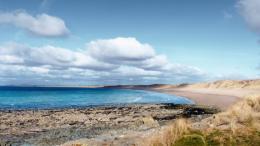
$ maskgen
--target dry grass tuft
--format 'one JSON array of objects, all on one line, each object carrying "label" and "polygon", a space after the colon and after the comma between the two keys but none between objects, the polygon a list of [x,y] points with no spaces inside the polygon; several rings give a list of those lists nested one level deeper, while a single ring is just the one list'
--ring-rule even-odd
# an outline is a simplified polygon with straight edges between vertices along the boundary
[{"label": "dry grass tuft", "polygon": [[[260,95],[252,95],[254,96],[249,96],[235,104],[226,111],[215,115],[198,123],[203,125],[209,125],[202,128],[196,129],[201,133],[199,134],[195,133],[197,140],[199,135],[202,141],[207,141],[207,144],[216,143],[227,145],[227,144],[236,143],[240,141],[246,144],[253,142],[259,142],[260,120]],[[157,132],[154,133],[143,140],[142,146],[170,146],[175,145],[181,142],[187,142],[188,139],[194,137],[187,137],[187,135],[194,134],[192,125],[189,125],[188,121],[184,119],[178,119],[173,124],[164,127]],[[254,134],[254,132],[258,133],[259,134]],[[258,135],[256,137],[253,135]]]},{"label": "dry grass tuft", "polygon": [[258,129],[260,129],[260,96],[255,95],[253,96],[249,96],[247,97],[243,100],[237,103],[230,108],[225,112],[224,112],[217,114],[211,118],[207,121],[211,128],[220,129],[228,129],[232,131],[234,133],[240,128],[244,128],[248,127]]},{"label": "dry grass tuft", "polygon": [[171,124],[162,128],[158,131],[148,136],[142,141],[140,145],[143,146],[172,146],[175,142],[177,140],[183,136],[188,130],[188,125],[187,120],[183,119],[179,119],[175,121]]}]

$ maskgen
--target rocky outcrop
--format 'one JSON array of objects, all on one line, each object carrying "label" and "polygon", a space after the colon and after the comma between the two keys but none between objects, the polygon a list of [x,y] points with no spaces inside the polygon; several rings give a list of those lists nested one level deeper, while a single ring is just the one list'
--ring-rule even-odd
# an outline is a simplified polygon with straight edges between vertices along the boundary
[{"label": "rocky outcrop", "polygon": [[195,120],[195,119],[207,117],[212,114],[217,112],[218,110],[206,107],[202,107],[193,105],[158,104],[132,104],[130,105],[124,105],[106,106],[82,108],[46,110],[34,110],[12,111],[0,111],[0,141],[8,141],[14,144],[22,144],[26,143],[40,145],[55,145],[64,143],[64,142],[81,138],[94,138],[99,135],[109,133],[117,136],[128,131],[144,131],[161,126],[168,122],[175,120],[176,118],[187,117]]}]

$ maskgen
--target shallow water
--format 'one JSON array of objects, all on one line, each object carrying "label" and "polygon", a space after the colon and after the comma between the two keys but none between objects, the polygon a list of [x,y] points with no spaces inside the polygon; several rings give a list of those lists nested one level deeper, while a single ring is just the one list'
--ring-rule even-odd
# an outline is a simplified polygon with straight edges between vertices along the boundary
[{"label": "shallow water", "polygon": [[192,101],[182,97],[155,92],[139,90],[122,89],[100,88],[93,88],[89,89],[85,88],[45,87],[0,87],[0,109],[39,109],[62,108],[75,107],[104,105],[111,104],[117,104],[140,103],[165,103],[188,104],[192,104]]}]

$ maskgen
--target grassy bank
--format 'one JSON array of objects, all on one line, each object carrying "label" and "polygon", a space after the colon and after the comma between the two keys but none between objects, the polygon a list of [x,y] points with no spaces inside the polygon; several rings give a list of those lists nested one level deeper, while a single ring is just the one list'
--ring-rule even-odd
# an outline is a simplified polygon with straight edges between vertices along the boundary
[{"label": "grassy bank", "polygon": [[260,145],[260,132],[254,129],[250,130],[240,129],[241,131],[238,133],[232,133],[232,131],[228,130],[214,130],[210,132],[196,131],[189,131],[189,133],[184,134],[182,137],[172,144],[174,146],[256,146]]},{"label": "grassy bank", "polygon": [[260,145],[260,96],[250,96],[237,103],[227,110],[227,111],[213,115],[212,117],[208,118],[196,123],[189,123],[189,121],[182,119],[176,121],[172,124],[151,135],[145,140],[143,141],[141,145],[160,146],[256,146]]}]

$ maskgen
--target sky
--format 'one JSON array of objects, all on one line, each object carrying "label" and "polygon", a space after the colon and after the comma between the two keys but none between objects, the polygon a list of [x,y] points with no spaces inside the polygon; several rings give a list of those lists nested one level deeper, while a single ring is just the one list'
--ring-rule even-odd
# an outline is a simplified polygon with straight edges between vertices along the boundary
[{"label": "sky", "polygon": [[0,0],[0,85],[102,85],[119,84],[188,83],[226,79],[258,79],[260,75],[260,0],[140,0],[76,0]]}]

